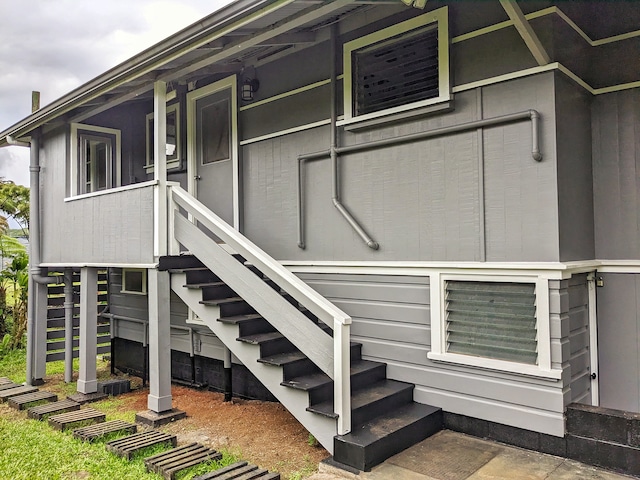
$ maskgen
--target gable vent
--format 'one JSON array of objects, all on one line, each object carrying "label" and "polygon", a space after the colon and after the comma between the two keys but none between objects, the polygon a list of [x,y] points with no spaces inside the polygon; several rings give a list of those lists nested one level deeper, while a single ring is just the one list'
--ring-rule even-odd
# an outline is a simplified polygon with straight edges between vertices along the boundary
[{"label": "gable vent", "polygon": [[354,52],[353,58],[354,88],[353,97],[354,101],[353,110],[356,116],[432,98],[439,97],[438,37],[438,27],[432,26],[425,29],[416,30],[375,44]]},{"label": "gable vent", "polygon": [[470,281],[446,281],[446,318],[447,352],[532,364],[537,364],[536,297],[534,284],[523,283],[478,282]]}]

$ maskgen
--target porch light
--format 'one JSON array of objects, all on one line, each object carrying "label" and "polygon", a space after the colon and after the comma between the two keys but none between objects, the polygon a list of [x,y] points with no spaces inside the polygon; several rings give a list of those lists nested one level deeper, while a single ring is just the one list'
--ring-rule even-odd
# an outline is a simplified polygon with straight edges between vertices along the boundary
[{"label": "porch light", "polygon": [[411,6],[412,5],[417,8],[424,9],[426,5],[427,1],[428,0],[402,0],[407,6]]},{"label": "porch light", "polygon": [[260,85],[259,80],[255,78],[251,79],[252,78],[246,78],[242,86],[241,91],[241,97],[243,101],[252,101],[254,98],[254,93],[258,91]]}]

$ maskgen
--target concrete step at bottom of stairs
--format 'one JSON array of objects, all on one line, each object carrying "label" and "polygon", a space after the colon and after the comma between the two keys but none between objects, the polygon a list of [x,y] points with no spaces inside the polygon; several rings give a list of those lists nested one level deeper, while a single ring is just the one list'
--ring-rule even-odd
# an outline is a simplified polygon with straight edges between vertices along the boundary
[{"label": "concrete step at bottom of stairs", "polygon": [[441,430],[443,426],[443,418],[441,408],[412,402],[398,408],[395,408],[356,427],[348,434],[334,437],[334,461],[360,470],[367,471],[394,455],[427,438]]}]

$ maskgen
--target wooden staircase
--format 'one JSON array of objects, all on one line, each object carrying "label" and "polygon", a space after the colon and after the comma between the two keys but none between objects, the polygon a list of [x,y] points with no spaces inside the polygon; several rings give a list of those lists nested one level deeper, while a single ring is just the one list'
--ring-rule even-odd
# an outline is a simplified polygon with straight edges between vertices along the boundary
[{"label": "wooden staircase", "polygon": [[[351,403],[352,429],[350,434],[336,436],[336,414],[334,410],[334,382],[288,339],[285,332],[280,332],[265,318],[194,256],[162,257],[159,268],[172,272],[172,288],[197,314],[226,345],[272,392],[334,456],[334,461],[362,470],[368,470],[382,461],[437,432],[443,427],[441,409],[413,402],[414,385],[386,378],[386,364],[362,359],[362,344],[351,342]],[[276,283],[264,278],[259,269],[247,264],[240,255],[233,256],[255,274],[258,281],[265,282],[303,313],[310,327],[319,327],[330,335],[333,331],[291,297],[280,291]],[[309,420],[309,414],[314,414],[315,420]],[[275,374],[279,381],[274,383]]]}]

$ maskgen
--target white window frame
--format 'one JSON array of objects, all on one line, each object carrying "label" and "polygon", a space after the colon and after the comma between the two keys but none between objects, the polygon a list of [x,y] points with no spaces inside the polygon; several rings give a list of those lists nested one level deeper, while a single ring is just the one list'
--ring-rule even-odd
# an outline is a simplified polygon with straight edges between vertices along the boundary
[{"label": "white window frame", "polygon": [[81,171],[79,167],[80,153],[78,150],[78,136],[85,132],[99,136],[103,134],[115,137],[114,151],[112,153],[113,168],[115,175],[114,184],[107,188],[106,191],[121,186],[121,130],[77,123],[71,123],[70,138],[70,163],[69,190],[71,198],[72,196],[91,194],[97,192],[79,192],[79,175]]},{"label": "white window frame", "polygon": [[[139,268],[122,268],[122,278],[121,293],[131,294],[138,295],[147,295],[147,270]],[[126,277],[128,272],[142,273],[142,291],[130,290],[126,290]]]},{"label": "white window frame", "polygon": [[[175,147],[176,157],[175,159],[167,160],[167,169],[179,168],[181,160],[181,134],[180,111],[180,102],[166,106],[166,112],[168,116],[171,112],[175,112],[176,120],[176,143]],[[154,118],[154,113],[152,112],[146,115],[145,123],[146,137],[146,155],[145,170],[149,173],[153,173],[155,162],[153,148],[149,148],[150,137],[151,137],[153,127],[150,127],[150,123]],[[167,159],[170,155],[167,150]]]},{"label": "white window frame", "polygon": [[[431,350],[426,355],[431,360],[531,376],[561,379],[562,371],[558,369],[552,369],[549,306],[549,279],[544,277],[520,275],[484,275],[462,274],[437,273],[430,276],[431,316]],[[483,282],[499,282],[530,283],[535,284],[536,300],[536,319],[538,364],[533,365],[503,360],[447,352],[446,347],[447,342],[446,333],[446,284],[448,280]]]},{"label": "white window frame", "polygon": [[[343,47],[344,97],[344,119],[338,122],[338,125],[347,125],[369,120],[449,101],[451,97],[451,92],[449,68],[449,43],[448,20],[448,6],[438,9],[345,43]],[[352,55],[355,51],[384,40],[427,25],[437,22],[438,35],[439,97],[432,98],[366,114],[354,116],[352,95],[353,89]]]}]

